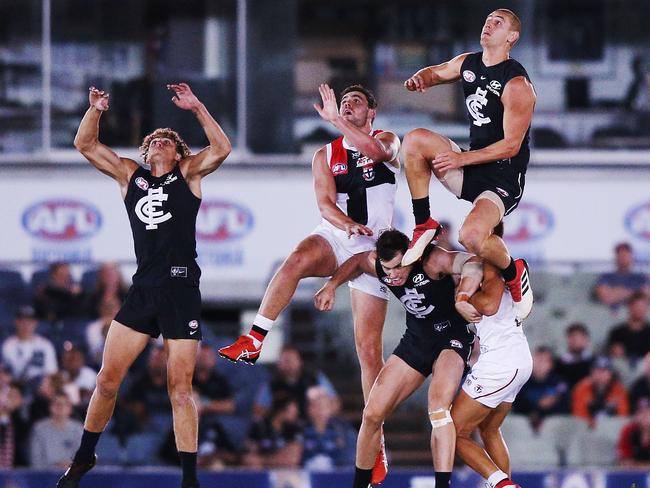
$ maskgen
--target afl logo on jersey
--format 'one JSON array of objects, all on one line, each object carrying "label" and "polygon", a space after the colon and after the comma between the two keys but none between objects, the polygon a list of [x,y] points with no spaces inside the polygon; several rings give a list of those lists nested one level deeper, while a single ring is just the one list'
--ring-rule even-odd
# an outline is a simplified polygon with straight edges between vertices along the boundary
[{"label": "afl logo on jersey", "polygon": [[625,226],[630,233],[636,237],[650,242],[650,200],[629,210],[626,214],[624,220]]},{"label": "afl logo on jersey", "polygon": [[332,166],[331,170],[333,175],[336,176],[349,173],[348,172],[348,167],[347,163],[336,163]]},{"label": "afl logo on jersey", "polygon": [[554,218],[551,211],[540,205],[525,202],[519,205],[516,212],[512,213],[508,218],[506,228],[505,239],[509,242],[522,242],[535,240],[543,238],[549,235],[554,226]]},{"label": "afl logo on jersey", "polygon": [[469,70],[464,70],[463,73],[463,78],[466,82],[471,83],[475,81],[476,77],[475,73]]},{"label": "afl logo on jersey", "polygon": [[138,177],[137,179],[136,177],[135,183],[141,190],[145,191],[149,188],[149,184],[147,180],[146,179],[142,177]]},{"label": "afl logo on jersey", "polygon": [[31,206],[23,213],[22,220],[23,228],[34,237],[41,239],[53,241],[71,241],[88,238],[97,233],[101,227],[102,219],[99,210],[91,204],[76,200],[68,199],[53,199],[39,202]]},{"label": "afl logo on jersey", "polygon": [[224,241],[238,239],[250,232],[253,227],[254,220],[252,212],[247,208],[232,202],[219,200],[209,200],[203,202],[197,215],[196,230],[197,239],[204,241]]}]

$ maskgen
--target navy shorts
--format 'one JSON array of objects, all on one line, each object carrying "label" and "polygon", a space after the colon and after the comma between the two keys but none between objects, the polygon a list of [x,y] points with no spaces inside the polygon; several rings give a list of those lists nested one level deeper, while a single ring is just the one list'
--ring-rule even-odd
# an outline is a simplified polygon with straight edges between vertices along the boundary
[{"label": "navy shorts", "polygon": [[201,295],[198,287],[175,286],[149,287],[138,286],[132,286],[129,291],[122,307],[115,317],[116,321],[138,332],[157,338],[160,334],[167,339],[188,339],[201,340],[202,336],[200,319],[201,303]]},{"label": "navy shorts", "polygon": [[432,374],[434,364],[441,352],[448,349],[455,351],[463,360],[467,369],[468,361],[472,350],[472,346],[475,336],[466,326],[450,326],[438,332],[430,331],[425,338],[422,333],[414,333],[407,328],[405,333],[393,354],[403,360],[406,364],[426,377]]}]

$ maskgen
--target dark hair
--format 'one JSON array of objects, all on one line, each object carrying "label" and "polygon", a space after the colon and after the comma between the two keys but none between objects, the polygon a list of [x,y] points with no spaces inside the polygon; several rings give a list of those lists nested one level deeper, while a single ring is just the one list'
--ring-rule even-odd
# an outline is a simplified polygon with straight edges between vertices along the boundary
[{"label": "dark hair", "polygon": [[571,324],[566,328],[566,335],[568,336],[574,333],[578,332],[583,334],[589,337],[589,332],[586,326],[582,323],[579,322],[575,322]]},{"label": "dark hair", "polygon": [[616,243],[615,249],[614,247],[616,253],[620,252],[621,250],[625,250],[631,252],[633,251],[631,244],[627,242],[621,242],[617,244]]},{"label": "dark hair", "polygon": [[376,251],[380,261],[390,261],[399,253],[405,254],[409,244],[409,240],[407,236],[398,230],[391,229],[382,233],[378,239],[376,245]]},{"label": "dark hair", "polygon": [[373,92],[367,88],[360,84],[356,84],[347,87],[340,93],[340,97],[343,98],[343,96],[350,92],[359,92],[363,94],[366,98],[370,109],[374,109],[377,107],[377,103],[376,98]]},{"label": "dark hair", "polygon": [[627,301],[627,305],[629,305],[638,300],[647,300],[648,298],[646,294],[641,290],[637,290],[630,295]]},{"label": "dark hair", "polygon": [[502,221],[501,220],[493,229],[493,234],[501,238],[503,238],[504,230],[504,225]]}]

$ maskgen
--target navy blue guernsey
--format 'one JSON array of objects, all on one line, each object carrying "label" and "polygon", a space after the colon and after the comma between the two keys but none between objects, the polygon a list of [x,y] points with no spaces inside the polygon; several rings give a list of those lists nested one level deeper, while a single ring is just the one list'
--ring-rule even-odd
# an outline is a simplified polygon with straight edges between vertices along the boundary
[{"label": "navy blue guernsey", "polygon": [[133,236],[137,263],[137,268],[132,284],[140,286],[159,286],[170,285],[199,286],[200,270],[196,261],[196,219],[201,202],[191,191],[177,164],[173,170],[159,177],[152,176],[149,171],[141,167],[136,170],[129,183],[125,200],[125,204]]},{"label": "navy blue guernsey", "polygon": [[422,260],[416,261],[404,284],[400,286],[391,285],[390,280],[383,269],[378,258],[375,262],[376,273],[381,282],[387,286],[395,296],[399,299],[406,311],[406,323],[408,328],[415,332],[423,332],[417,337],[430,337],[432,332],[440,332],[449,327],[467,329],[467,321],[455,310],[455,282],[451,275],[446,275],[439,279],[433,279],[427,275],[423,268]]},{"label": "navy blue guernsey", "polygon": [[[510,58],[488,68],[482,61],[482,52],[468,54],[461,65],[461,78],[470,127],[470,149],[474,150],[483,148],[504,138],[503,123],[504,108],[501,100],[501,96],[508,82],[515,77],[522,76],[530,81],[528,74],[522,65],[517,61]],[[518,154],[510,159],[484,164],[467,166],[465,169],[477,170],[478,167],[487,172],[489,166],[506,162],[512,166],[511,171],[525,173],[529,158],[529,138],[530,126],[528,128]]]}]

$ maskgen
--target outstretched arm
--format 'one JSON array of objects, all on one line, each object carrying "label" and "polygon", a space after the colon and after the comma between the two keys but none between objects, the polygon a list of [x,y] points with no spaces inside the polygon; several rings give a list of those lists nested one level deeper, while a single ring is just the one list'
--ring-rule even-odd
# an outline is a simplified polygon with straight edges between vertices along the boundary
[{"label": "outstretched arm", "polygon": [[89,100],[90,106],[82,119],[74,140],[74,146],[94,167],[117,181],[124,197],[131,176],[138,167],[136,162],[127,158],[121,158],[110,148],[99,141],[99,123],[102,112],[109,110],[109,94],[94,87],[89,88]]},{"label": "outstretched arm", "polygon": [[356,254],[342,264],[333,275],[315,295],[314,300],[315,306],[318,310],[325,311],[331,311],[334,305],[336,289],[344,283],[357,277],[363,273],[367,273],[376,277],[377,276],[374,264],[376,257],[376,253],[372,251]]},{"label": "outstretched arm", "polygon": [[321,96],[323,105],[313,104],[316,110],[323,119],[329,122],[341,132],[345,138],[365,156],[377,163],[384,162],[388,162],[397,167],[399,165],[397,157],[400,149],[400,142],[398,137],[394,134],[390,132],[383,132],[374,137],[372,136],[363,129],[356,126],[340,116],[334,91],[326,84],[319,85],[319,92]]},{"label": "outstretched arm", "polygon": [[444,63],[423,68],[418,71],[407,80],[404,83],[405,88],[410,91],[424,92],[429,88],[438,85],[451,83],[460,80],[460,69],[463,62],[469,53],[463,53]]},{"label": "outstretched arm", "polygon": [[220,126],[207,110],[205,106],[193,93],[188,84],[184,83],[167,85],[167,89],[174,91],[173,102],[179,108],[192,111],[201,125],[210,144],[196,154],[183,159],[179,165],[186,180],[190,183],[195,180],[199,180],[217,169],[230,153],[232,148],[228,138]]}]

